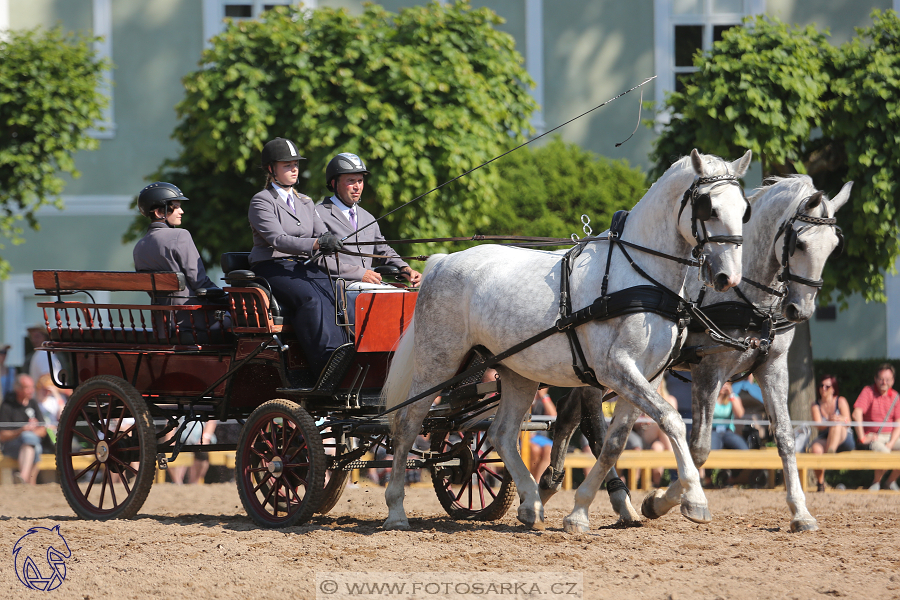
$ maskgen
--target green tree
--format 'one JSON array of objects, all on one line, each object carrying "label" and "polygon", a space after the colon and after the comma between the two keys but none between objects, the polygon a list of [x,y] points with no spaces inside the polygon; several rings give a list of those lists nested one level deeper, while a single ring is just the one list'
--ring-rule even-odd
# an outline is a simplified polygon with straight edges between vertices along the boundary
[{"label": "green tree", "polygon": [[[206,261],[214,262],[222,251],[248,249],[251,243],[246,214],[248,199],[264,184],[258,158],[266,140],[279,136],[295,139],[306,159],[298,188],[317,199],[325,195],[324,166],[336,152],[358,153],[372,172],[362,202],[377,216],[509,149],[530,130],[529,118],[536,106],[524,86],[532,85],[511,37],[495,28],[501,19],[489,9],[472,9],[465,1],[451,4],[436,3],[405,9],[396,14],[370,3],[358,17],[342,9],[321,8],[309,13],[283,6],[265,13],[260,20],[231,23],[203,54],[200,69],[184,78],[186,96],[177,108],[181,120],[173,135],[183,148],[177,158],[165,162],[153,177],[176,182],[188,196],[200,200],[187,206],[189,225]],[[460,235],[487,225],[497,200],[498,171],[485,168],[439,190],[381,222],[382,231],[389,237],[402,232],[407,237]],[[147,222],[137,219],[125,239],[141,236]],[[431,247],[410,249],[418,253],[436,251]]]},{"label": "green tree", "polygon": [[[60,172],[78,176],[73,157],[78,150],[98,148],[98,141],[87,134],[101,116],[107,100],[105,96],[97,92],[106,62],[97,60],[91,45],[94,40],[72,34],[65,34],[58,29],[7,31],[0,43],[0,238],[15,245],[22,242],[23,222],[35,230],[40,228],[34,213],[47,203],[63,208],[59,197],[64,185]],[[9,273],[9,263],[0,257],[0,278]]]},{"label": "green tree", "polygon": [[639,169],[630,167],[626,161],[614,161],[585,150],[574,144],[567,144],[557,137],[547,144],[535,149],[523,148],[498,161],[501,174],[501,182],[497,190],[500,201],[492,216],[491,233],[569,238],[573,232],[583,237],[581,215],[588,214],[593,231],[599,232],[608,228],[613,213],[618,210],[631,208],[643,195],[648,188],[645,174]]}]

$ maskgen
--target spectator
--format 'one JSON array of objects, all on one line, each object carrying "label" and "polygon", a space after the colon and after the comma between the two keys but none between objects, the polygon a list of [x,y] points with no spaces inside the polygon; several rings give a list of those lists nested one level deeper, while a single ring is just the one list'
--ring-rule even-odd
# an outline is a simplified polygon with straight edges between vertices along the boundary
[{"label": "spectator", "polygon": [[[186,474],[188,478],[187,484],[195,484],[203,481],[209,468],[209,456],[207,452],[194,452],[194,461],[190,466],[170,467],[169,472],[173,482],[179,485],[183,484]],[[181,435],[181,438],[186,445],[208,445],[217,443],[215,432],[218,422],[212,418],[202,426],[196,421],[189,423]]]},{"label": "spectator", "polygon": [[33,485],[37,483],[38,470],[36,466],[40,460],[42,444],[42,440],[47,434],[47,430],[43,423],[43,417],[40,406],[35,398],[35,383],[29,375],[21,374],[15,379],[14,394],[6,398],[0,406],[0,424],[0,440],[3,455],[17,459],[19,466],[19,473],[23,482]]},{"label": "spectator", "polygon": [[[711,442],[711,450],[725,449],[749,450],[746,440],[735,432],[735,428],[733,422],[735,418],[739,419],[743,417],[745,413],[741,399],[733,393],[731,383],[726,381],[719,393],[713,413],[714,421]],[[729,421],[728,424],[722,421]]]},{"label": "spectator", "polygon": [[[529,469],[536,482],[550,463],[552,447],[552,439],[548,436],[546,431],[533,431],[530,437],[530,448],[531,456]],[[530,414],[557,417],[557,411],[555,405],[549,395],[548,388],[544,387],[536,391]]]},{"label": "spectator", "polygon": [[40,405],[46,421],[50,426],[55,427],[58,425],[61,414],[66,402],[66,398],[54,384],[49,373],[45,373],[37,381],[36,389],[37,387],[36,397]]},{"label": "spectator", "polygon": [[[892,388],[896,371],[890,363],[881,364],[876,373],[874,384],[864,388],[855,402],[852,417],[856,425],[856,432],[860,444],[868,445],[872,450],[887,452],[899,450],[900,427],[894,427],[893,423],[900,421],[900,394]],[[889,474],[886,484],[889,488],[896,491],[900,490],[897,480],[900,475],[900,470],[895,470]],[[875,470],[873,483],[869,489],[873,491],[881,490],[881,480],[886,471]],[[880,425],[862,426],[863,422],[881,423]]]},{"label": "spectator", "polygon": [[[851,413],[847,399],[839,394],[839,388],[837,378],[832,375],[825,375],[820,381],[818,388],[819,399],[812,407],[812,417],[815,422],[842,422],[848,425],[836,425],[819,427],[818,437],[812,442],[809,452],[819,454],[841,452],[855,449],[855,443],[853,433],[849,426]],[[815,470],[817,481],[817,489],[820,493],[825,491],[824,470]]]},{"label": "spectator", "polygon": [[[51,372],[50,364],[52,364],[53,376],[56,381],[59,381],[61,368],[61,363],[55,354],[43,351],[39,351],[43,343],[49,339],[45,324],[37,324],[28,328],[29,340],[35,350],[30,359],[28,374],[30,375],[32,382],[37,382],[41,376]],[[48,355],[50,358],[48,362]]]},{"label": "spectator", "polygon": [[676,398],[678,411],[685,423],[687,436],[690,440],[691,426],[691,422],[687,421],[692,418],[692,390],[691,383],[682,380],[667,372],[663,378],[666,383],[666,387],[669,393]]},{"label": "spectator", "polygon": [[8,367],[5,363],[10,346],[4,344],[0,349],[0,403],[9,394],[13,391],[15,385],[16,369],[12,367]]}]

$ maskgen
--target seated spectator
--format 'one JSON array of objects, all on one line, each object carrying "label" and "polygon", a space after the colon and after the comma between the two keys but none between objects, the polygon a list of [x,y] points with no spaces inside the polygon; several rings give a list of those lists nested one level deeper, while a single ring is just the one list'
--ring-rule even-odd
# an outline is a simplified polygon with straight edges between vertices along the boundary
[{"label": "seated spectator", "polygon": [[[819,454],[849,451],[855,449],[855,440],[850,425],[850,409],[847,399],[839,394],[838,379],[833,375],[825,375],[820,381],[817,393],[819,397],[816,403],[812,407],[812,417],[815,422],[842,422],[848,425],[837,425],[818,427],[818,436],[812,443],[809,452]],[[824,470],[815,470],[817,481],[817,489],[820,493],[825,491]]]},{"label": "seated spectator", "polygon": [[[58,382],[61,375],[62,366],[56,354],[38,350],[49,337],[45,324],[39,323],[28,328],[27,332],[32,346],[35,350],[28,362],[29,367],[28,372],[31,378],[32,382],[37,382],[42,375],[50,373],[52,363],[52,375]],[[71,390],[66,394],[71,396]]]},{"label": "seated spectator", "polygon": [[[209,454],[205,452],[195,452],[193,465],[187,466],[174,466],[169,469],[170,476],[175,484],[182,485],[187,474],[188,479],[187,484],[195,484],[203,481],[209,468]],[[211,419],[202,426],[199,422],[195,421],[189,424],[182,433],[180,437],[186,445],[207,445],[217,443],[215,432],[218,422],[217,420]]]},{"label": "seated spectator", "polygon": [[[550,463],[552,446],[552,440],[548,435],[547,431],[532,431],[530,438],[530,449],[531,455],[529,469],[536,482]],[[535,395],[531,410],[531,415],[557,416],[557,411],[555,405],[549,395],[547,387],[538,389]]]},{"label": "seated spectator", "polygon": [[[877,370],[874,384],[864,388],[855,402],[852,417],[856,425],[855,430],[860,444],[866,445],[873,450],[883,452],[900,451],[900,427],[893,427],[894,423],[900,421],[900,394],[893,389],[895,370],[891,364],[883,363]],[[893,490],[900,490],[897,480],[900,475],[900,469],[890,472],[886,485]],[[881,489],[881,480],[885,473],[885,470],[875,470],[874,480],[869,489],[876,492]],[[881,423],[876,426],[862,426],[863,422]]]},{"label": "seated spectator", "polygon": [[3,455],[16,459],[19,465],[19,473],[22,481],[33,485],[37,483],[38,470],[36,466],[40,460],[42,449],[42,440],[47,434],[41,409],[36,399],[34,382],[29,375],[22,374],[17,377],[13,394],[7,397],[0,406],[0,429],[0,443]]},{"label": "seated spectator", "polygon": [[47,423],[54,428],[58,425],[61,414],[66,402],[66,397],[61,393],[60,389],[55,386],[49,373],[45,373],[37,381],[36,389],[37,387],[36,397],[40,405]]},{"label": "seated spectator", "polygon": [[713,414],[714,419],[711,442],[711,450],[726,449],[748,450],[749,448],[745,440],[735,432],[735,428],[733,422],[735,418],[741,419],[745,413],[742,402],[734,393],[730,382],[725,382],[719,393]]}]

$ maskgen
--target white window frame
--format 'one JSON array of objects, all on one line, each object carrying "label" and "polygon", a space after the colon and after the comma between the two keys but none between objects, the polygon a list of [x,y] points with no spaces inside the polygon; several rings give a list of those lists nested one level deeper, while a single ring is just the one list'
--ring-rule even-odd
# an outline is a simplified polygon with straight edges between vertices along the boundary
[{"label": "white window frame", "polygon": [[6,32],[8,31],[10,23],[10,11],[9,0],[0,0],[0,40],[6,39]]},{"label": "white window frame", "polygon": [[[100,39],[94,43],[94,49],[98,58],[112,61],[113,35],[112,0],[92,0],[93,24],[93,34]],[[114,78],[112,69],[108,68],[101,73],[101,82],[97,88],[98,93],[107,96],[108,102],[101,118],[87,134],[97,139],[114,139],[116,131],[116,125],[114,115],[114,103],[113,86]]]},{"label": "white window frame", "polygon": [[[27,328],[36,323],[27,321],[25,315],[25,298],[37,294],[33,282],[33,274],[13,274],[3,282],[3,306],[4,344],[11,345],[6,363],[11,366],[25,367],[23,342],[28,336]],[[110,291],[95,291],[91,293],[98,304],[110,304],[111,295]],[[47,301],[53,301],[52,297],[47,297]]]},{"label": "white window frame", "polygon": [[303,5],[305,9],[310,10],[317,8],[317,0],[203,0],[203,25],[204,47],[209,48],[211,38],[224,31],[225,5],[230,4],[245,4],[252,5],[251,19],[257,18],[265,5]]},{"label": "white window frame", "polygon": [[673,6],[674,0],[654,0],[654,19],[655,61],[657,78],[655,87],[656,115],[657,130],[671,120],[671,115],[662,109],[666,93],[674,91],[676,72],[691,72],[692,68],[675,68],[674,30],[676,25],[704,25],[703,49],[708,49],[712,47],[713,26],[738,23],[746,16],[761,14],[765,12],[765,0],[743,0],[743,13],[713,13],[713,0],[702,0],[704,9],[702,14],[674,14]]},{"label": "white window frame", "polygon": [[544,105],[544,46],[543,33],[544,27],[543,0],[526,0],[525,9],[526,37],[526,68],[536,85],[531,92],[538,107],[533,114],[531,123],[538,135],[544,134],[546,128],[543,109]]}]

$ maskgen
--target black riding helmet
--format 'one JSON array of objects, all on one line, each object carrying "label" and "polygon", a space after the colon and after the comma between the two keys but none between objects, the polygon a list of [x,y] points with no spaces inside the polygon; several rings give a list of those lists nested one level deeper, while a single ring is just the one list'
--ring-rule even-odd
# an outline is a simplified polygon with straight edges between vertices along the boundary
[{"label": "black riding helmet", "polygon": [[178,187],[173,184],[166,182],[155,182],[145,187],[140,193],[138,200],[138,206],[141,214],[149,218],[153,218],[153,212],[157,209],[162,208],[167,209],[169,202],[177,200],[182,202],[189,200]]},{"label": "black riding helmet", "polygon": [[298,153],[296,144],[292,141],[284,138],[277,137],[266,143],[262,151],[261,162],[263,168],[265,169],[274,162],[301,160],[306,160]]},{"label": "black riding helmet", "polygon": [[341,174],[347,174],[360,173],[368,177],[369,172],[363,162],[357,155],[349,153],[341,153],[331,159],[327,166],[325,174],[326,178],[326,186],[329,191],[334,191],[333,181]]}]

